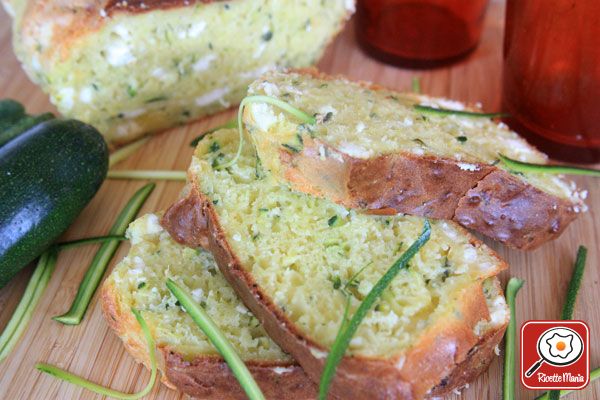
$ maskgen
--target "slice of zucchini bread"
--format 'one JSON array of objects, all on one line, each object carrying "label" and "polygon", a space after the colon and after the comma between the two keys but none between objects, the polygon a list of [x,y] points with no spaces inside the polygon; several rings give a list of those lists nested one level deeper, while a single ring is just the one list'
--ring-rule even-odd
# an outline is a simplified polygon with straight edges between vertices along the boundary
[{"label": "slice of zucchini bread", "polygon": [[228,367],[208,339],[180,307],[165,285],[166,278],[171,278],[187,288],[192,295],[205,309],[225,334],[245,362],[266,396],[271,399],[315,399],[315,386],[290,356],[284,353],[266,334],[260,323],[243,305],[221,274],[211,254],[201,249],[193,249],[177,244],[161,226],[157,214],[148,214],[132,223],[127,234],[131,242],[130,252],[115,268],[103,285],[101,298],[105,317],[111,327],[123,341],[128,351],[138,360],[149,367],[149,357],[145,340],[137,322],[130,311],[131,306],[141,310],[150,328],[157,346],[156,351],[163,382],[169,387],[203,399],[246,399],[245,394]]},{"label": "slice of zucchini bread", "polygon": [[457,221],[464,226],[516,248],[532,249],[547,241],[557,237],[585,206],[583,200],[586,194],[561,177],[546,174],[512,173],[499,160],[499,154],[522,161],[545,164],[548,158],[505,126],[489,119],[426,113],[415,108],[417,104],[465,111],[466,106],[458,102],[408,93],[398,93],[368,84],[351,82],[341,77],[329,77],[310,70],[288,73],[278,72],[268,73],[250,86],[249,95],[265,95],[275,97],[318,118],[316,125],[304,124],[277,108],[265,103],[250,104],[245,108],[244,121],[264,166],[280,180],[289,182],[294,189],[325,197],[347,207],[410,214]]},{"label": "slice of zucchini bread", "polygon": [[158,131],[230,107],[243,97],[249,83],[267,70],[278,67],[308,66],[314,63],[354,9],[354,0],[312,0],[290,1],[258,0],[92,0],[72,1],[50,0],[2,0],[8,13],[14,16],[13,39],[15,51],[31,79],[43,88],[62,114],[90,123],[102,132],[110,143],[124,143],[144,133]]},{"label": "slice of zucchini bread", "polygon": [[[245,303],[261,321],[270,336],[297,360],[311,378],[318,382],[328,351],[337,333],[348,295],[352,314],[374,284],[421,232],[424,218],[398,215],[380,216],[357,213],[327,200],[292,191],[288,186],[279,184],[262,171],[252,148],[245,145],[242,155],[234,165],[220,170],[219,165],[234,155],[238,146],[237,131],[222,130],[204,137],[197,148],[188,174],[192,190],[166,214],[161,223],[179,240],[195,246],[200,236],[189,229],[177,230],[188,221],[203,222],[197,215],[204,215],[204,224],[197,232],[209,232],[208,245],[224,275]],[[486,367],[504,331],[509,315],[495,275],[507,266],[496,254],[453,222],[433,221],[430,241],[410,262],[410,267],[400,273],[362,323],[339,368],[331,392],[342,399],[411,399],[445,393],[470,381]],[[357,278],[348,280],[360,271]]]}]

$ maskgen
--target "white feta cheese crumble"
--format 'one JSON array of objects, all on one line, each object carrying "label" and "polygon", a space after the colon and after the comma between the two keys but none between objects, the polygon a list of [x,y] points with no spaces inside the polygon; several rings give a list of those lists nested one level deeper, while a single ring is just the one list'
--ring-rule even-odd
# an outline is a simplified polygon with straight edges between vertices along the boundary
[{"label": "white feta cheese crumble", "polygon": [[218,57],[213,53],[210,53],[201,58],[195,62],[192,66],[193,71],[196,72],[204,71],[208,69],[213,61]]},{"label": "white feta cheese crumble", "polygon": [[205,21],[199,21],[199,22],[192,24],[188,30],[188,36],[191,38],[197,38],[205,29],[207,25]]},{"label": "white feta cheese crumble", "polygon": [[372,151],[363,148],[354,144],[345,142],[340,144],[339,149],[342,152],[352,157],[366,159],[370,157],[372,153]]},{"label": "white feta cheese crumble", "polygon": [[236,242],[240,242],[242,239],[240,234],[238,233],[237,233],[232,236],[233,240],[238,241]]},{"label": "white feta cheese crumble", "polygon": [[198,288],[191,291],[192,298],[193,298],[195,302],[200,303],[202,300],[204,296],[204,293],[202,288]]},{"label": "white feta cheese crumble", "polygon": [[230,90],[227,86],[222,88],[218,88],[199,97],[197,97],[195,101],[198,106],[205,106],[213,103],[218,101],[230,91]]},{"label": "white feta cheese crumble", "polygon": [[56,99],[59,105],[59,107],[65,110],[69,110],[73,108],[74,102],[74,96],[75,92],[73,88],[70,87],[60,88]]},{"label": "white feta cheese crumble", "polygon": [[120,40],[116,40],[111,43],[106,49],[106,55],[107,61],[110,65],[115,66],[123,66],[131,63],[137,60],[136,59],[131,52],[131,47],[126,43]]},{"label": "white feta cheese crumble", "polygon": [[89,87],[84,87],[84,88],[80,90],[79,96],[79,100],[84,103],[88,104],[91,103],[93,96],[93,89]]},{"label": "white feta cheese crumble", "polygon": [[250,112],[254,121],[260,130],[264,131],[268,131],[278,120],[273,111],[272,107],[265,103],[254,103],[250,105]]},{"label": "white feta cheese crumble", "polygon": [[146,222],[146,233],[149,234],[157,234],[163,231],[163,229],[159,222],[159,219],[157,215],[153,214],[149,214],[147,217]]},{"label": "white feta cheese crumble", "polygon": [[279,375],[287,373],[293,372],[294,368],[292,367],[276,367],[272,368],[273,372]]},{"label": "white feta cheese crumble", "polygon": [[462,170],[469,171],[479,171],[480,169],[478,165],[467,163],[457,163],[458,167]]}]

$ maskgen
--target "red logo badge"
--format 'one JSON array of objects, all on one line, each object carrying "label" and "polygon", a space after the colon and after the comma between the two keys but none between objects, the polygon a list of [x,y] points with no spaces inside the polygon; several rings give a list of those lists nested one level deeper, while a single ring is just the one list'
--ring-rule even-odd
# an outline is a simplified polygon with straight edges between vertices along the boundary
[{"label": "red logo badge", "polygon": [[583,389],[589,383],[589,327],[582,321],[528,321],[521,327],[521,380],[524,386],[530,389]]}]

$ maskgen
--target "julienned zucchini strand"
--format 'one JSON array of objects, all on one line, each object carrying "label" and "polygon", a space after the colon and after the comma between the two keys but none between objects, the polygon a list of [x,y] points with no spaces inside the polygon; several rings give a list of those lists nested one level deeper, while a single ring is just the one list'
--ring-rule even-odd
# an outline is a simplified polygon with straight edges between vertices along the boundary
[{"label": "julienned zucchini strand", "polygon": [[[103,243],[91,263],[78,289],[77,293],[70,309],[67,313],[53,318],[56,321],[69,325],[78,325],[82,319],[106,269],[116,250],[119,245],[119,240],[115,239]],[[118,216],[114,224],[109,233],[111,235],[124,235],[128,226],[135,217],[147,198],[155,187],[153,182],[144,186],[135,193]]]},{"label": "julienned zucchini strand", "polygon": [[511,171],[525,173],[540,173],[553,174],[576,175],[585,175],[595,177],[600,177],[600,170],[589,168],[579,167],[567,165],[539,164],[528,163],[512,159],[500,154],[498,155],[503,164]]},{"label": "julienned zucchini strand", "polygon": [[491,113],[484,113],[471,111],[459,110],[448,109],[444,108],[440,108],[418,104],[414,105],[415,110],[423,114],[441,116],[456,115],[454,116],[473,118],[494,118],[505,117],[509,114],[499,112]]},{"label": "julienned zucchini strand", "polygon": [[94,392],[101,395],[123,400],[137,400],[149,394],[156,381],[157,375],[157,367],[155,343],[149,328],[140,312],[133,308],[131,310],[139,324],[146,340],[150,363],[151,371],[151,376],[149,381],[145,388],[136,393],[130,394],[114,390],[100,385],[61,369],[55,366],[43,363],[38,363],[35,367],[39,370],[57,378]]},{"label": "julienned zucchini strand", "polygon": [[265,400],[264,395],[242,360],[240,358],[225,336],[210,317],[193,299],[187,292],[171,279],[168,279],[166,284],[168,288],[180,303],[183,308],[190,316],[196,324],[204,333],[223,357],[250,400]]},{"label": "julienned zucchini strand", "polygon": [[506,289],[506,297],[510,312],[510,319],[505,336],[505,354],[504,365],[503,388],[503,400],[515,400],[515,363],[516,341],[516,329],[517,325],[516,318],[516,310],[515,303],[517,294],[523,285],[525,281],[517,278],[511,278],[508,283]]},{"label": "julienned zucchini strand", "polygon": [[266,103],[275,106],[297,118],[304,123],[313,125],[316,124],[316,118],[305,113],[305,112],[294,107],[288,103],[279,99],[270,96],[260,95],[259,95],[245,97],[241,102],[238,111],[237,124],[239,135],[239,142],[237,151],[233,158],[227,162],[217,165],[215,169],[225,169],[235,164],[240,157],[243,147],[243,124],[242,119],[245,106],[252,103]]},{"label": "julienned zucchini strand", "polygon": [[421,234],[416,240],[387,271],[372,288],[363,300],[350,320],[346,322],[347,307],[345,310],[341,325],[328,357],[320,380],[319,395],[319,400],[325,400],[336,370],[343,357],[352,338],[364,318],[376,302],[398,273],[407,266],[408,262],[414,257],[430,238],[431,228],[429,221],[426,220]]},{"label": "julienned zucchini strand", "polygon": [[6,358],[18,341],[28,324],[39,301],[42,296],[55,268],[57,259],[57,253],[54,248],[45,252],[40,258],[21,299],[11,318],[0,336],[0,363]]}]

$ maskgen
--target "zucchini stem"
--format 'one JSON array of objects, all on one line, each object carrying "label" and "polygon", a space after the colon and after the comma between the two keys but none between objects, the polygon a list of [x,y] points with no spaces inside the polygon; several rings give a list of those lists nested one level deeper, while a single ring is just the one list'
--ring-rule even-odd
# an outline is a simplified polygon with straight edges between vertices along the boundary
[{"label": "zucchini stem", "polygon": [[523,285],[525,281],[518,278],[513,277],[508,282],[506,290],[506,296],[510,311],[510,319],[505,336],[505,354],[504,365],[503,388],[503,400],[515,400],[515,374],[516,330],[516,317],[515,302],[517,294]]},{"label": "zucchini stem", "polygon": [[109,170],[107,174],[107,179],[122,179],[145,180],[163,180],[182,181],[186,181],[187,177],[186,172],[184,171],[156,170]]},{"label": "zucchini stem", "polygon": [[265,400],[264,396],[253,377],[228,340],[211,318],[193,299],[187,292],[172,280],[168,279],[166,284],[168,288],[180,303],[182,307],[190,316],[196,324],[204,333],[223,357],[244,390],[250,400]]},{"label": "zucchini stem", "polygon": [[323,373],[321,377],[319,389],[319,400],[326,400],[328,391],[334,376],[337,367],[341,361],[352,338],[364,318],[385,290],[400,271],[406,268],[409,261],[414,257],[430,238],[431,228],[429,221],[426,220],[421,234],[416,240],[392,265],[373,287],[363,300],[349,322],[347,322],[348,304],[348,299],[340,327],[330,352],[327,358]]},{"label": "zucchini stem", "polygon": [[[118,239],[110,239],[102,244],[99,250],[98,250],[86,272],[71,306],[68,312],[62,315],[51,318],[58,322],[69,325],[78,325],[82,320],[93,296],[107,267],[110,262],[120,243]],[[156,185],[151,183],[144,186],[135,193],[131,198],[118,216],[108,235],[115,235],[120,236],[124,235],[128,226],[133,220],[144,203]]]},{"label": "zucchini stem", "polygon": [[36,364],[36,369],[77,386],[87,389],[101,395],[123,400],[137,400],[149,394],[155,384],[157,376],[157,368],[155,343],[146,322],[141,314],[138,310],[132,308],[131,310],[138,322],[145,337],[150,361],[151,371],[151,376],[149,381],[145,388],[136,393],[130,394],[114,390],[100,385],[52,365],[41,363]]},{"label": "zucchini stem", "polygon": [[242,100],[238,109],[237,124],[239,135],[239,141],[238,148],[234,157],[229,161],[223,164],[216,166],[216,169],[225,169],[235,164],[239,158],[241,154],[243,146],[243,124],[242,119],[245,106],[252,103],[266,103],[275,106],[299,119],[301,121],[312,125],[316,124],[316,118],[307,114],[301,110],[294,107],[288,103],[279,99],[270,96],[260,95],[246,97]]},{"label": "zucchini stem", "polygon": [[536,164],[524,162],[512,159],[500,154],[499,153],[499,158],[506,167],[512,171],[519,172],[541,173],[575,175],[584,175],[596,177],[600,177],[600,170],[588,168],[566,165]]},{"label": "zucchini stem", "polygon": [[4,360],[12,350],[26,328],[41,297],[42,296],[55,268],[57,259],[57,251],[51,248],[40,256],[36,267],[31,277],[20,301],[4,330],[0,336],[0,363]]}]

